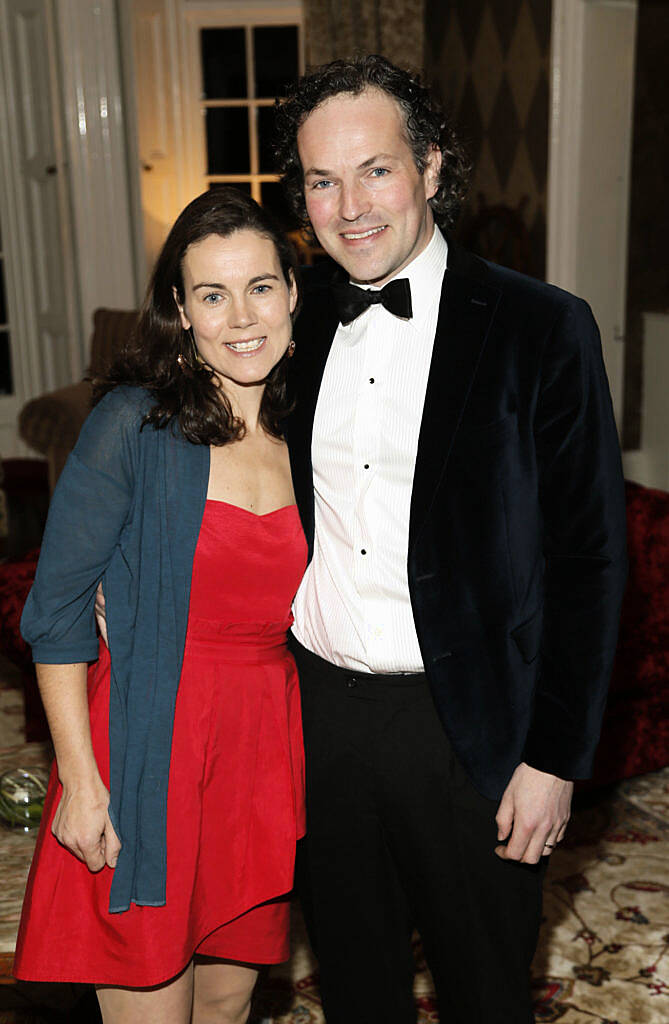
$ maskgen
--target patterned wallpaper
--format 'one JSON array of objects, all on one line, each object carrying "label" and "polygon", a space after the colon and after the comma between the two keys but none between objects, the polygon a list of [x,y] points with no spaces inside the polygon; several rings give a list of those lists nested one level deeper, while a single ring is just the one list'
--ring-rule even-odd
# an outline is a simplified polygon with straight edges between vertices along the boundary
[{"label": "patterned wallpaper", "polygon": [[473,167],[469,199],[457,230],[462,236],[482,200],[488,205],[502,203],[519,211],[527,233],[529,252],[526,269],[537,278],[545,275],[546,215],[546,188],[548,151],[551,0],[426,0],[426,40],[425,77],[443,100],[468,148]]}]

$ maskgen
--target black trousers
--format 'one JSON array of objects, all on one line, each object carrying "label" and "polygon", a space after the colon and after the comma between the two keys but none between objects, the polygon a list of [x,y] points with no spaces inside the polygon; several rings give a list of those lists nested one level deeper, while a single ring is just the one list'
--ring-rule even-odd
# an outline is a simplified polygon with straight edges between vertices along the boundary
[{"label": "black trousers", "polygon": [[495,855],[497,804],[478,794],[456,759],[436,713],[424,675],[372,675],[339,669],[292,642],[301,682],[307,767],[307,834],[298,851],[297,883],[312,944],[320,965],[323,1006],[328,1024],[416,1024],[416,1011],[412,995],[413,963],[409,937],[416,926],[436,988],[442,1024],[530,1024],[534,1021],[529,992],[529,970],[538,935],[544,867],[504,862]]}]

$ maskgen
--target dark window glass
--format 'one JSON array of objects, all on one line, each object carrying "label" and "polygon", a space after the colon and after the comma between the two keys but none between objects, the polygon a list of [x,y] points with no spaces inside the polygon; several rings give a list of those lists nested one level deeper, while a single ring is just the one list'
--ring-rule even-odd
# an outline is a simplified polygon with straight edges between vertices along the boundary
[{"label": "dark window glass", "polygon": [[4,267],[2,258],[0,258],[0,324],[7,323],[8,318],[7,314],[5,294],[4,271]]},{"label": "dark window glass", "polygon": [[264,182],[261,187],[261,197],[262,205],[270,211],[284,231],[291,231],[299,227],[299,222],[284,196],[283,188],[280,182]]},{"label": "dark window glass", "polygon": [[298,26],[263,26],[254,28],[255,84],[256,98],[270,98],[283,93],[286,86],[298,78]]},{"label": "dark window glass", "polygon": [[0,331],[0,394],[5,395],[13,394],[13,384],[11,366],[9,334],[7,331]]},{"label": "dark window glass", "polygon": [[244,28],[213,28],[201,30],[201,39],[203,79],[203,96],[208,99],[247,98],[245,32]]},{"label": "dark window glass", "polygon": [[228,182],[224,183],[218,182],[209,182],[209,190],[225,187],[230,187],[238,189],[247,195],[251,195],[251,184],[248,182]]},{"label": "dark window glass", "polygon": [[247,108],[211,108],[206,110],[206,124],[208,167],[208,174],[233,174],[250,172],[248,113]]},{"label": "dark window glass", "polygon": [[273,151],[274,123],[275,115],[274,107],[257,107],[258,144],[259,150],[259,169],[262,174],[276,173],[276,163]]}]

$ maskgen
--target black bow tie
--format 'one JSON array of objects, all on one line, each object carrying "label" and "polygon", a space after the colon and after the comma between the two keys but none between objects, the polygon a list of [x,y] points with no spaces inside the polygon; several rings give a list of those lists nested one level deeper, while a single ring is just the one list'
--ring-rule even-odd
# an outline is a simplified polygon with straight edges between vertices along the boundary
[{"label": "black bow tie", "polygon": [[341,323],[345,325],[353,321],[372,304],[380,303],[390,312],[399,317],[408,319],[412,317],[412,309],[410,283],[407,278],[392,280],[380,290],[363,289],[349,283],[335,283],[332,288],[337,304]]}]

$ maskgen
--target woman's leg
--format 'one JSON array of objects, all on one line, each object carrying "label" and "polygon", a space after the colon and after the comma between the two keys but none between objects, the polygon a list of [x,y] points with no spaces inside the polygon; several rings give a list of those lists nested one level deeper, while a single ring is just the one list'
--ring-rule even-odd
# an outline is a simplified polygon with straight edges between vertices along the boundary
[{"label": "woman's leg", "polygon": [[258,975],[258,970],[250,966],[204,957],[196,957],[194,969],[193,1002],[192,1024],[245,1024],[249,1016],[252,994]]},{"label": "woman's leg", "polygon": [[176,1024],[190,1024],[193,999],[193,964],[191,963],[175,978],[162,985],[146,989],[128,988],[112,986],[97,986],[96,990],[104,1024]]}]

